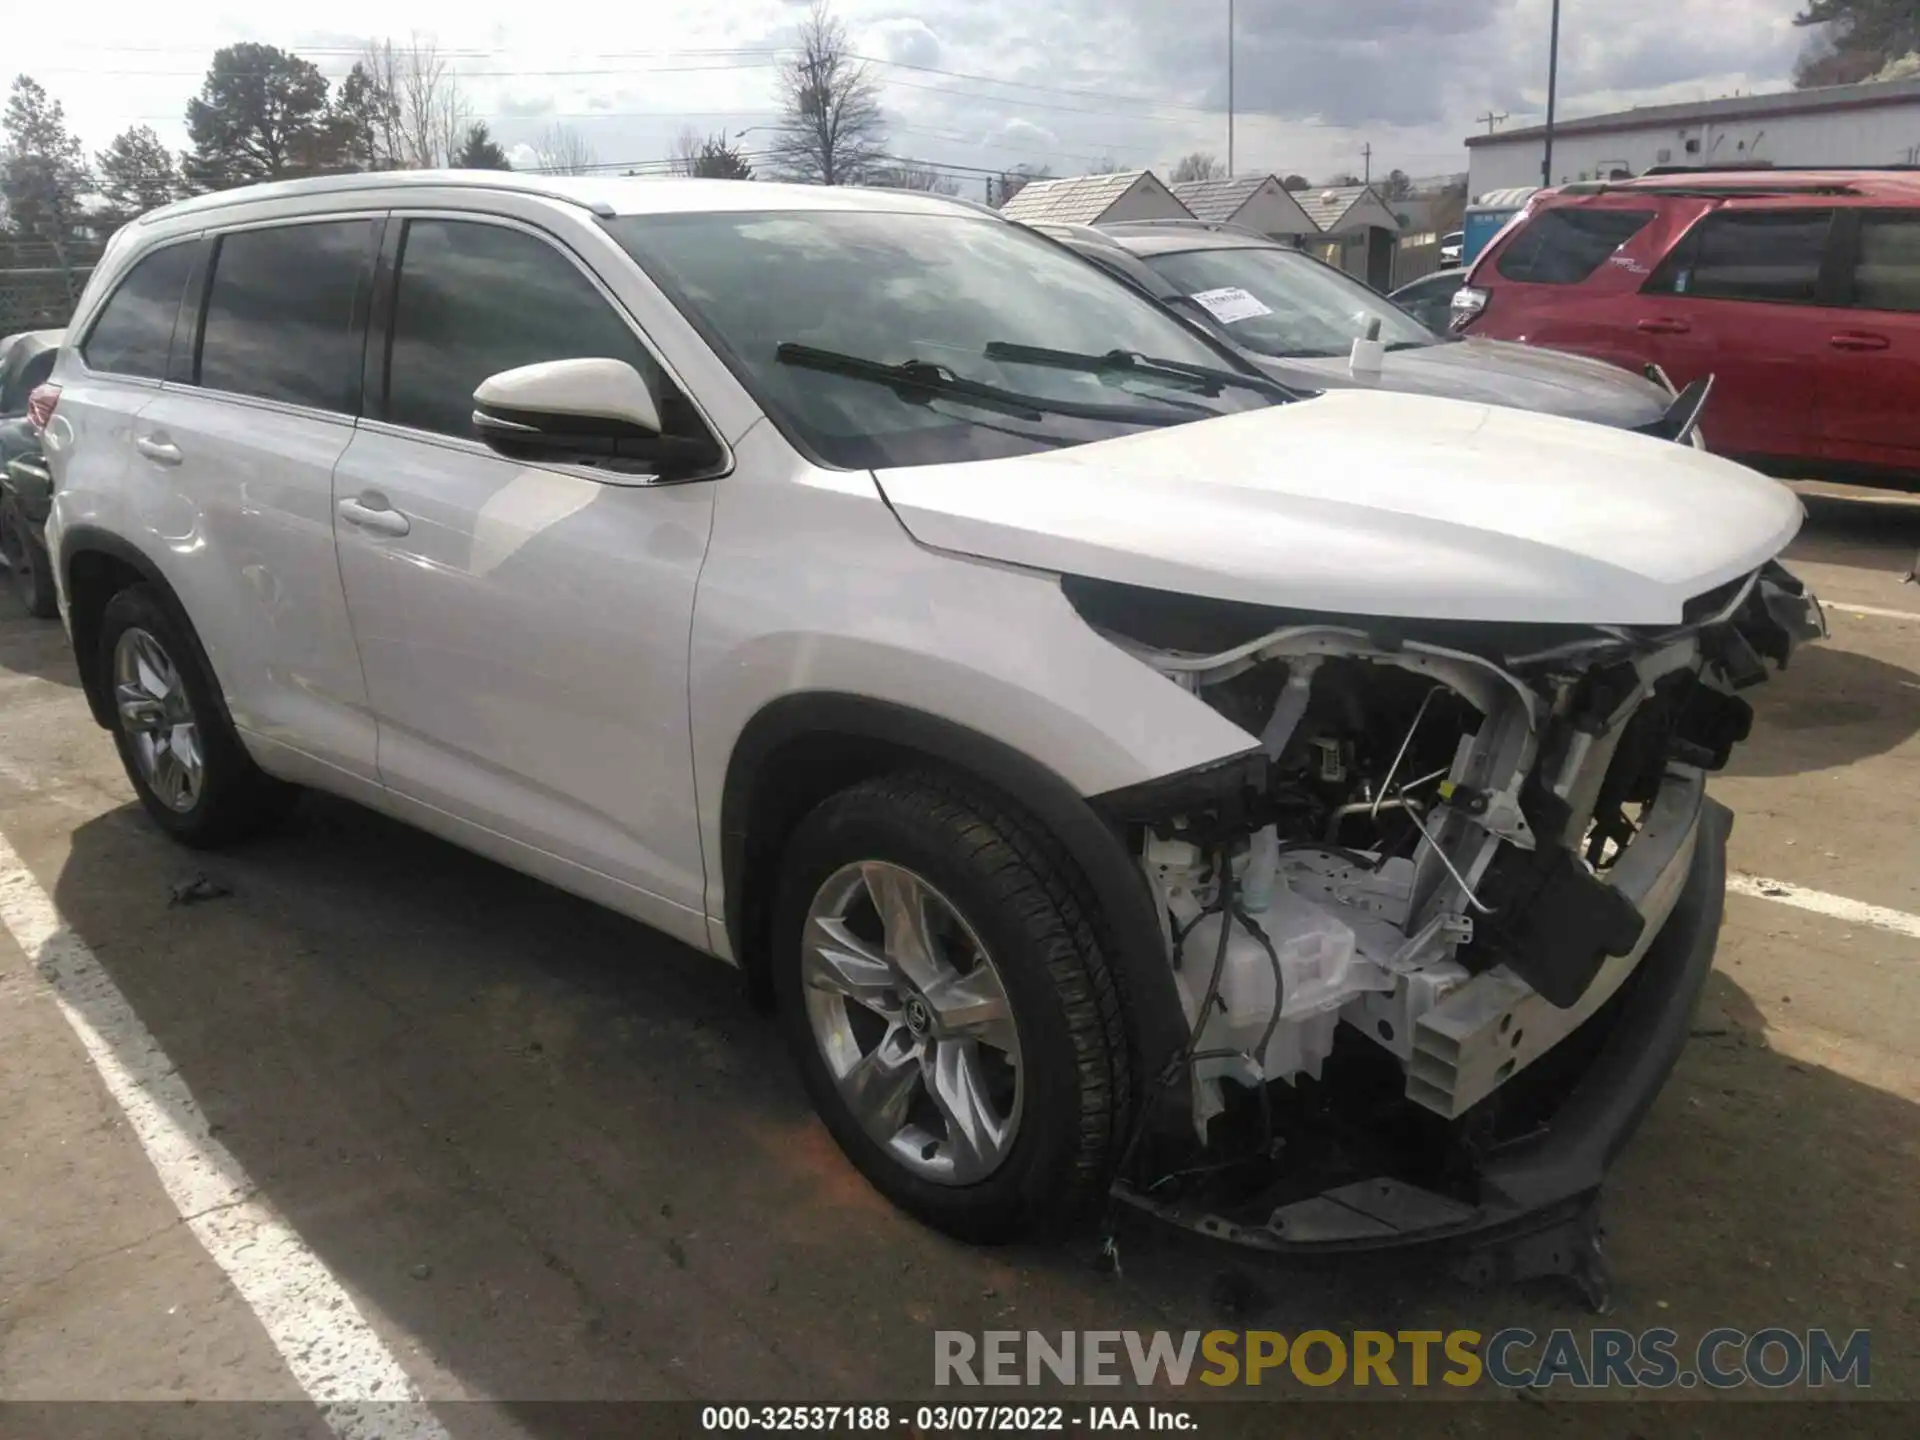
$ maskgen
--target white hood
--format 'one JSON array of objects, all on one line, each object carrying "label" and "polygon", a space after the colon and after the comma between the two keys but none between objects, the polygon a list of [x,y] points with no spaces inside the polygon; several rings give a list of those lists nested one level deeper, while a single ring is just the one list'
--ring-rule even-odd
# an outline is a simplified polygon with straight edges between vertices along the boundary
[{"label": "white hood", "polygon": [[1803,506],[1787,487],[1696,449],[1587,423],[1419,395],[1340,390],[1311,400],[1031,456],[879,471],[878,482],[907,530],[924,545],[978,557],[1151,588],[1286,608],[1426,619],[1661,625],[1680,622],[1686,600],[1756,568],[1786,546],[1801,525]]}]

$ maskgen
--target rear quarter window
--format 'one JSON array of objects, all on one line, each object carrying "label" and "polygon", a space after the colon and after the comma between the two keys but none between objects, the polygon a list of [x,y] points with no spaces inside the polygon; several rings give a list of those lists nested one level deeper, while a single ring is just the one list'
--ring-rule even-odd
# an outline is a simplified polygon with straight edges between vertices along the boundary
[{"label": "rear quarter window", "polygon": [[139,260],[110,296],[79,349],[88,367],[95,371],[159,380],[165,377],[174,327],[195,254],[195,245],[190,241],[157,249]]},{"label": "rear quarter window", "polygon": [[1540,211],[1505,244],[1494,267],[1502,278],[1522,283],[1567,285],[1583,283],[1623,245],[1654,219],[1656,211],[1557,207]]}]

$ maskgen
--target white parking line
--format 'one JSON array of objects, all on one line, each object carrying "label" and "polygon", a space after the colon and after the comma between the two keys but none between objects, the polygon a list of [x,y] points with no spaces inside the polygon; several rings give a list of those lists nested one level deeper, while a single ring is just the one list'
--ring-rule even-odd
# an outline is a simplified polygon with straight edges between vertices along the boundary
[{"label": "white parking line", "polygon": [[1786,882],[1740,873],[1729,874],[1727,889],[1729,893],[1776,902],[1846,922],[1882,929],[1911,938],[1920,939],[1920,916],[1799,887]]},{"label": "white parking line", "polygon": [[87,946],[63,921],[49,896],[0,833],[0,920],[32,962],[127,1119],[181,1217],[259,1319],[299,1386],[318,1404],[323,1421],[342,1440],[448,1440],[395,1356],[385,1347],[337,1279],[265,1199],[230,1152],[212,1135],[204,1115],[174,1066]]},{"label": "white parking line", "polygon": [[1827,613],[1841,612],[1887,618],[1915,621],[1920,621],[1920,612],[1858,604],[1842,601],[1822,601]]}]

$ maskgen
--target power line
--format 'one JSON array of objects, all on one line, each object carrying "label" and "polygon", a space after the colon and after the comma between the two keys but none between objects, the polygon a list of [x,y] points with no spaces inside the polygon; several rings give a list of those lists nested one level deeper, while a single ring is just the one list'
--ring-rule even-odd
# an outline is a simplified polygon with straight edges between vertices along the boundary
[{"label": "power line", "polygon": [[[1212,113],[1206,106],[1115,92],[1096,88],[1052,85],[851,53],[848,58],[865,64],[999,86],[1136,105],[1147,105],[1205,114]],[[697,57],[790,57],[798,52],[789,47],[677,47],[673,48],[589,52],[597,59]],[[207,53],[204,46],[153,46],[109,45],[90,47],[91,53],[178,54]],[[510,46],[435,48],[434,53],[440,59],[487,58],[500,55],[523,53],[524,47]],[[304,46],[288,52],[303,56],[359,58],[365,53],[365,47],[321,44]],[[76,73],[154,75],[197,72],[110,70],[91,67],[39,67],[40,73]],[[503,74],[600,74],[592,70],[484,72]]]}]

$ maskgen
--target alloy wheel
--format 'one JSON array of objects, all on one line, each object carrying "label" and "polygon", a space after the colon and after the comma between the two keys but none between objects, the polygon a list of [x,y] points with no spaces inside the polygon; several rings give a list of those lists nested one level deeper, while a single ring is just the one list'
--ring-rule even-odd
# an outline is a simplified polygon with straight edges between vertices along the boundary
[{"label": "alloy wheel", "polygon": [[199,728],[177,666],[154,636],[143,628],[131,627],[121,633],[115,645],[113,659],[115,705],[143,782],[155,797],[171,809],[183,813],[193,809],[204,789],[204,763]]},{"label": "alloy wheel", "polygon": [[951,902],[923,878],[892,863],[865,861],[844,866],[827,879],[812,901],[802,938],[802,981],[813,1038],[846,1104],[868,1135],[910,1172],[939,1184],[968,1185],[988,1177],[1006,1160],[1018,1132],[1023,1094],[1020,1040],[1008,994],[987,950]]}]

